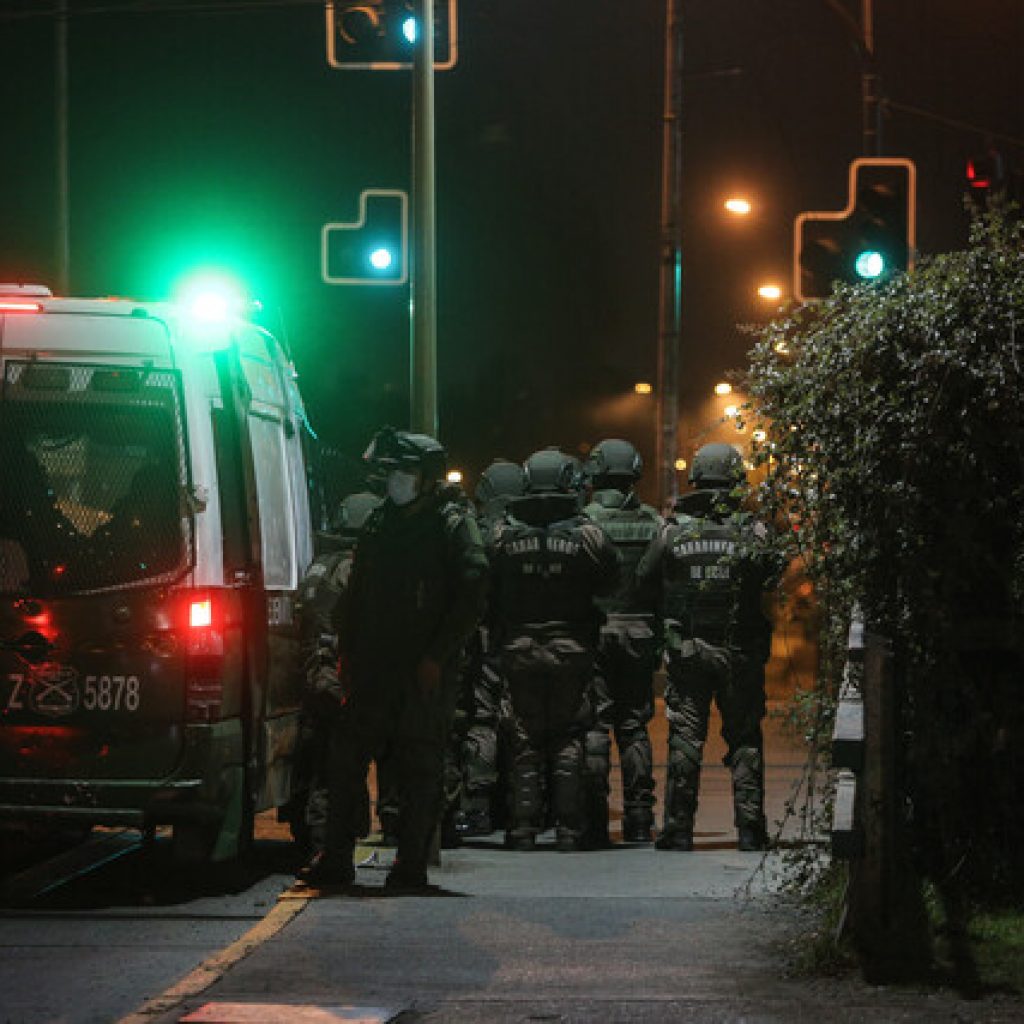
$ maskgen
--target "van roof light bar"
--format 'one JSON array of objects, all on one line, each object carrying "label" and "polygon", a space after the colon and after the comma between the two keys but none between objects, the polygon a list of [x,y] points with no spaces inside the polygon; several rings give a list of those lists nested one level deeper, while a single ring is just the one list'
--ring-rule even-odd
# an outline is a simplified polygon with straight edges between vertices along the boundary
[{"label": "van roof light bar", "polygon": [[52,292],[47,286],[39,284],[5,283],[0,281],[0,297],[11,297],[15,296],[41,298],[52,298]]}]

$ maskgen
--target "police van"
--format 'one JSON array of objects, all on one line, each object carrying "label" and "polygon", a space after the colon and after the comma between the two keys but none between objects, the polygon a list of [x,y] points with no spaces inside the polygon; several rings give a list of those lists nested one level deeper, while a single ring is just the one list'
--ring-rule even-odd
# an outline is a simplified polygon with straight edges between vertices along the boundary
[{"label": "police van", "polygon": [[247,844],[256,812],[285,803],[300,696],[293,608],[298,584],[313,555],[304,438],[310,433],[292,364],[274,336],[242,318],[196,316],[173,304],[54,297],[42,286],[0,286],[0,819],[83,825],[172,826],[176,853],[185,860],[230,858]]}]

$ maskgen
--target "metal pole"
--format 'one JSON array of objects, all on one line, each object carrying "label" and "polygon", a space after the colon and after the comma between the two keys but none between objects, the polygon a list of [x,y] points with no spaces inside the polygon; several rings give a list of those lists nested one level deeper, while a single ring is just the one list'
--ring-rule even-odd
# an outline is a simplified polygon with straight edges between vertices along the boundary
[{"label": "metal pole", "polygon": [[661,264],[659,302],[659,344],[658,349],[656,453],[659,498],[663,503],[674,499],[678,493],[675,463],[678,453],[679,373],[681,329],[682,263],[681,203],[682,152],[681,103],[682,33],[681,0],[666,0],[664,76],[661,229]]},{"label": "metal pole", "polygon": [[67,0],[58,0],[55,13],[55,159],[56,182],[55,283],[58,294],[68,294],[70,267],[70,199],[68,125],[68,19]]},{"label": "metal pole", "polygon": [[873,0],[862,0],[861,10],[862,54],[861,88],[862,92],[862,147],[864,156],[878,156],[881,152],[881,113],[879,76],[875,71],[874,33],[873,18]]},{"label": "metal pole", "polygon": [[415,13],[418,27],[413,66],[413,201],[410,383],[411,387],[411,426],[414,431],[438,436],[436,332],[436,217],[434,127],[433,0],[416,0]]}]

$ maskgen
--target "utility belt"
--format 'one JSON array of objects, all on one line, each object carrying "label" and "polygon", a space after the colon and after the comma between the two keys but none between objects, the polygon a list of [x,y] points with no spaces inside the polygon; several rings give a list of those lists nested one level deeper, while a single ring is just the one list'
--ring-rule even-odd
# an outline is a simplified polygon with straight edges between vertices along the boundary
[{"label": "utility belt", "polygon": [[541,642],[557,637],[570,637],[595,648],[599,641],[602,627],[605,622],[605,616],[596,610],[593,615],[583,620],[548,620],[542,621],[505,619],[497,626],[489,637],[492,650],[499,650],[518,637],[531,637]]}]

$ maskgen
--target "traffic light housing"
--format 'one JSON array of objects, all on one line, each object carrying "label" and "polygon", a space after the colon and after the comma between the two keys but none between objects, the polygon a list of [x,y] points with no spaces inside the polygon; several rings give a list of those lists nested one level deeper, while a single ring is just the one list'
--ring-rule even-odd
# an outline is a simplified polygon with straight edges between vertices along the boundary
[{"label": "traffic light housing", "polygon": [[321,275],[325,284],[394,286],[403,285],[408,281],[408,195],[405,191],[390,189],[367,189],[360,193],[358,216],[354,221],[326,223],[321,230]]},{"label": "traffic light housing", "polygon": [[985,151],[974,154],[968,158],[965,170],[966,182],[970,197],[976,201],[986,201],[992,196],[1006,193],[1008,180],[1005,161],[1001,153],[991,145]]},{"label": "traffic light housing", "polygon": [[[412,0],[329,0],[325,5],[327,52],[327,60],[330,67],[342,70],[400,70],[412,68],[413,46],[416,37],[415,4]],[[434,40],[434,70],[448,70],[455,66],[458,52],[457,33],[457,0],[433,0]]]},{"label": "traffic light housing", "polygon": [[794,223],[794,295],[800,301],[827,298],[836,281],[853,284],[881,280],[912,269],[916,239],[916,167],[911,160],[903,158],[859,158],[850,164],[848,200],[845,208],[838,211],[813,211],[800,213]]}]

